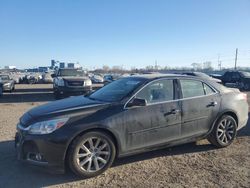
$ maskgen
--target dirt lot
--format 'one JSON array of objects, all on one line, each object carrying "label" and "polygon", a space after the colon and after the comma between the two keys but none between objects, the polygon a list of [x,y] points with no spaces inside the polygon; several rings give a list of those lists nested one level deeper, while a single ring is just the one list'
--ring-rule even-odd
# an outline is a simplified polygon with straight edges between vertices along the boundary
[{"label": "dirt lot", "polygon": [[15,93],[11,94],[8,93],[0,99],[0,187],[42,187],[46,186],[59,187],[156,187],[250,187],[250,123],[243,129],[239,132],[237,140],[228,148],[220,149],[215,149],[205,140],[198,142],[142,154],[117,160],[113,166],[104,174],[92,179],[79,179],[69,172],[63,175],[52,174],[42,170],[24,165],[18,162],[15,157],[14,142],[15,127],[20,116],[26,111],[38,105],[54,100],[51,89],[51,85],[17,85]]}]

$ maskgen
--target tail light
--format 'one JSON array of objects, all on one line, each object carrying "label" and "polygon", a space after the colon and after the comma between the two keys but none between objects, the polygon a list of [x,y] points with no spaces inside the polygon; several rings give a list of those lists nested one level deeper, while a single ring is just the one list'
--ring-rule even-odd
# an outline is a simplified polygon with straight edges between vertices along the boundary
[{"label": "tail light", "polygon": [[247,101],[247,94],[245,93],[240,93],[239,96],[239,98],[244,100]]}]

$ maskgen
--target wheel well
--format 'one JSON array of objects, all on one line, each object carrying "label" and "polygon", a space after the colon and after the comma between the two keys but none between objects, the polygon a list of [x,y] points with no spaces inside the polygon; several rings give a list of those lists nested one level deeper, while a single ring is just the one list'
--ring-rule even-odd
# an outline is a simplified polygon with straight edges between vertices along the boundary
[{"label": "wheel well", "polygon": [[237,124],[237,128],[238,126],[238,119],[237,115],[233,112],[230,111],[228,112],[223,113],[220,117],[224,115],[228,115],[232,116],[235,120]]},{"label": "wheel well", "polygon": [[67,162],[69,149],[75,140],[79,137],[89,132],[94,132],[92,131],[101,132],[108,134],[114,142],[114,143],[116,150],[116,157],[119,151],[118,142],[116,138],[112,132],[106,129],[100,128],[93,128],[91,129],[85,130],[81,132],[72,139],[71,141],[68,145],[64,158],[65,163]]}]

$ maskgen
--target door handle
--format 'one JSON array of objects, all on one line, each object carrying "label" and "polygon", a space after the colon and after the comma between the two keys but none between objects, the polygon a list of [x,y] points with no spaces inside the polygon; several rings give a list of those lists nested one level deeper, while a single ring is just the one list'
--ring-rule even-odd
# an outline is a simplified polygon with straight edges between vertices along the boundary
[{"label": "door handle", "polygon": [[180,110],[178,109],[172,109],[171,112],[172,114],[176,114],[180,112]]},{"label": "door handle", "polygon": [[172,109],[172,110],[166,113],[164,113],[164,116],[175,114],[179,113],[181,111],[178,109]]},{"label": "door handle", "polygon": [[213,101],[209,103],[208,106],[208,107],[212,106],[216,106],[218,103],[215,101]]}]

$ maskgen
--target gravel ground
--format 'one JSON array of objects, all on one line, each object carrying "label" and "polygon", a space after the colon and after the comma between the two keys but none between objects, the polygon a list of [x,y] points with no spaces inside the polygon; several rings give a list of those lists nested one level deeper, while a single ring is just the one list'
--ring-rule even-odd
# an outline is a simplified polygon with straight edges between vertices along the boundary
[{"label": "gravel ground", "polygon": [[112,168],[111,168],[103,174],[97,177],[89,179],[79,179],[69,172],[63,175],[58,175],[47,171],[24,165],[17,161],[15,157],[14,142],[15,127],[20,116],[26,111],[38,105],[54,100],[51,90],[51,85],[46,85],[40,84],[38,85],[17,85],[14,94],[6,93],[0,100],[0,187],[70,187],[250,187],[250,122],[245,128],[240,131],[236,140],[231,146],[221,149],[217,149],[212,146],[205,140],[194,143],[160,150],[120,159],[116,161]]}]

